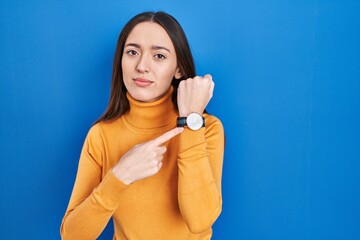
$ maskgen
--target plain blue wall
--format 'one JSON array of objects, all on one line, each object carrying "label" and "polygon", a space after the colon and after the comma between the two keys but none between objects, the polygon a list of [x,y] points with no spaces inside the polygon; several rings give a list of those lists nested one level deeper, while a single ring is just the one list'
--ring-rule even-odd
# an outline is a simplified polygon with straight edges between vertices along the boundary
[{"label": "plain blue wall", "polygon": [[[104,110],[108,101],[112,62],[118,34],[126,21],[135,14],[147,10],[164,10],[174,15],[182,25],[188,36],[199,74],[212,73],[216,84],[215,95],[207,110],[223,119],[227,140],[223,176],[223,212],[214,226],[214,239],[277,239],[360,239],[360,1],[305,0],[297,1],[267,0],[187,1],[97,1],[93,0],[71,1],[12,1],[0,0],[0,90],[0,131],[1,211],[0,239],[60,239],[59,228],[71,193],[83,140],[91,124]],[[100,239],[109,239],[112,231],[110,226]]]}]

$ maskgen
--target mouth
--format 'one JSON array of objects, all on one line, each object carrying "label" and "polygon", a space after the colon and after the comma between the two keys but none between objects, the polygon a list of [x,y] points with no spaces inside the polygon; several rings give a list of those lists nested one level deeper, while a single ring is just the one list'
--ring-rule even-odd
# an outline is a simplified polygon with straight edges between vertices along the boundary
[{"label": "mouth", "polygon": [[140,87],[146,87],[152,84],[154,82],[152,81],[147,79],[141,78],[135,78],[133,79],[136,85]]}]

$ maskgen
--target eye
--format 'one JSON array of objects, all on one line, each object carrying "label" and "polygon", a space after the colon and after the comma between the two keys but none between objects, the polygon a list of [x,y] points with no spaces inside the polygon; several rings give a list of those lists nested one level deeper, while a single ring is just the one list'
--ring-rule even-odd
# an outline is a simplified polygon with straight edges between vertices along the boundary
[{"label": "eye", "polygon": [[133,56],[134,55],[138,55],[138,53],[134,50],[130,50],[126,51],[127,54]]},{"label": "eye", "polygon": [[156,54],[154,57],[154,58],[162,60],[162,59],[166,59],[166,56],[162,54]]}]

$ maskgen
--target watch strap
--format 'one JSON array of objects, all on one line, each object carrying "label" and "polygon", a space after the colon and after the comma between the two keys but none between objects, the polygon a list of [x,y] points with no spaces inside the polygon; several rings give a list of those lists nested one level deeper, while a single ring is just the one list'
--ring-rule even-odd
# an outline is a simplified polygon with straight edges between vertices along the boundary
[{"label": "watch strap", "polygon": [[187,122],[186,121],[187,117],[178,117],[177,120],[177,127],[183,127],[187,126]]},{"label": "watch strap", "polygon": [[[187,122],[186,121],[187,117],[178,117],[177,120],[177,127],[185,127],[187,126]],[[202,115],[203,123],[202,127],[205,127],[205,119]]]}]

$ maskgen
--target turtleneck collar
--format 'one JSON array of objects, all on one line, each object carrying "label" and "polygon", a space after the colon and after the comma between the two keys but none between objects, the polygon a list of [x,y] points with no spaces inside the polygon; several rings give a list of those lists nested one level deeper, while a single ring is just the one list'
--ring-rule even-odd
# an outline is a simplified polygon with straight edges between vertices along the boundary
[{"label": "turtleneck collar", "polygon": [[130,105],[130,109],[128,113],[124,115],[124,120],[133,130],[138,131],[151,133],[160,131],[169,130],[176,126],[176,121],[177,115],[172,99],[173,88],[172,85],[168,92],[161,98],[153,102],[141,102],[135,99],[127,92],[127,96]]}]

